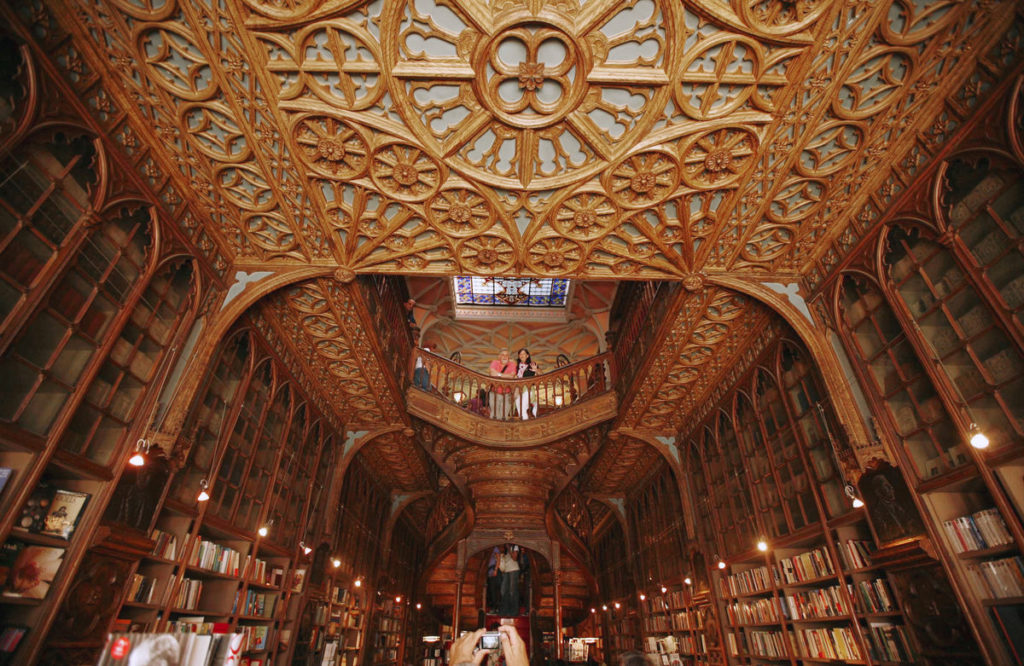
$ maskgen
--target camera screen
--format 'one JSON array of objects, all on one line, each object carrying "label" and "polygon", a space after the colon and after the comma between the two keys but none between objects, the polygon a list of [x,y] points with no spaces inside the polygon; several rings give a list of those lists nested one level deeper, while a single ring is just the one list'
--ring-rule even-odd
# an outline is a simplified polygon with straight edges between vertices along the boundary
[{"label": "camera screen", "polygon": [[487,632],[480,637],[479,646],[482,649],[493,650],[500,649],[500,640],[498,632]]}]

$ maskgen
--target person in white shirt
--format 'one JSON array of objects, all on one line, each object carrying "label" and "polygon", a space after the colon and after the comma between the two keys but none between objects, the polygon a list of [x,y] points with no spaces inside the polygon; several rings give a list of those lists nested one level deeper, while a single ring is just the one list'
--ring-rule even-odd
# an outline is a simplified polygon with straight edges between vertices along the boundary
[{"label": "person in white shirt", "polygon": [[501,615],[508,617],[519,615],[519,575],[520,569],[518,560],[520,551],[517,545],[506,544],[501,555],[499,566],[502,578],[501,583]]}]

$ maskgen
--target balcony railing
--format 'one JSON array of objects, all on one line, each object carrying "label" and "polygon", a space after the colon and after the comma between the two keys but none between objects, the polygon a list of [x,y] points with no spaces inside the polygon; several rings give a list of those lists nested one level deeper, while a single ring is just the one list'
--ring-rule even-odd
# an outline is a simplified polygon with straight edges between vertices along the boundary
[{"label": "balcony railing", "polygon": [[[523,394],[528,394],[527,418],[539,418],[570,407],[607,392],[611,385],[610,368],[611,354],[605,353],[528,378],[518,379],[504,379],[477,372],[423,349],[414,349],[411,355],[413,387],[438,396],[452,404],[469,410],[476,404],[471,402],[483,388],[491,420],[522,420]],[[512,403],[507,408],[508,418],[504,419],[500,409],[492,409],[496,402],[492,397]],[[416,358],[422,359],[425,373],[416,373]]]}]

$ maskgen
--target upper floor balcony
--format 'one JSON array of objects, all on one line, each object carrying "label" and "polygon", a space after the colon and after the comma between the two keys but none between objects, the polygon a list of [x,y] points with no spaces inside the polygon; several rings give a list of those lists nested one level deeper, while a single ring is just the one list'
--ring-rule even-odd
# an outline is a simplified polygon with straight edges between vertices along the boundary
[{"label": "upper floor balcony", "polygon": [[532,446],[556,440],[615,417],[617,413],[617,397],[612,388],[611,355],[606,353],[556,368],[552,371],[522,379],[505,379],[480,373],[418,347],[410,356],[412,383],[406,395],[409,413],[458,436],[477,443],[498,446]]}]

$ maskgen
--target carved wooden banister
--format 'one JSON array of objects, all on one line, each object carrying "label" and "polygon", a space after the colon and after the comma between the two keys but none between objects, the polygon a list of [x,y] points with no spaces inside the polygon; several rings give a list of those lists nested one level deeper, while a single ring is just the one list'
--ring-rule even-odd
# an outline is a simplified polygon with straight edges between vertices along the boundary
[{"label": "carved wooden banister", "polygon": [[[482,443],[505,444],[539,444],[590,426],[615,416],[618,401],[611,387],[610,364],[611,354],[605,353],[532,377],[520,379],[503,379],[475,371],[423,349],[414,349],[411,357],[413,384],[408,393],[408,405],[410,413],[455,433]],[[500,392],[510,403],[509,418],[503,420],[500,414],[483,415],[471,412],[471,400],[481,389],[485,391],[489,408],[491,392]],[[529,396],[528,419],[524,420],[520,412],[524,392]],[[417,360],[422,362],[421,372],[416,371]]]},{"label": "carved wooden banister", "polygon": [[538,417],[569,406],[604,392],[610,385],[609,369],[610,353],[605,353],[528,378],[520,379],[504,379],[477,372],[452,361],[422,349],[415,349],[411,355],[413,367],[414,387],[425,388],[415,382],[415,367],[417,358],[422,358],[430,379],[429,391],[437,393],[450,402],[466,407],[481,389],[513,396],[514,403],[510,419],[522,419],[517,398],[525,391],[529,392],[531,405],[536,403]]}]

